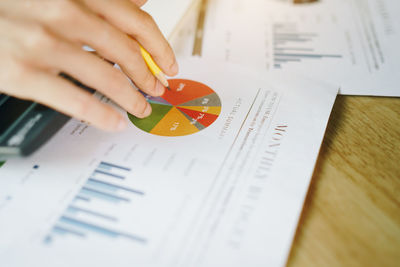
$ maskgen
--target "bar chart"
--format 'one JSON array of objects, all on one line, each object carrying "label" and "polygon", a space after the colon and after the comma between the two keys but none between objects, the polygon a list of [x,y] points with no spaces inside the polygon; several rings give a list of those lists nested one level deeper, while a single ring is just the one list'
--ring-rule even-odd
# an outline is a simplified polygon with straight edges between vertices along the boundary
[{"label": "bar chart", "polygon": [[296,23],[274,23],[272,26],[272,34],[274,42],[273,47],[274,69],[281,69],[285,63],[301,62],[305,60],[320,60],[328,58],[342,58],[342,55],[338,54],[329,54],[317,52],[314,43],[315,40],[319,38],[319,34],[315,33],[299,31]]},{"label": "bar chart", "polygon": [[98,164],[96,168],[89,177],[51,229],[49,234],[44,238],[44,243],[49,244],[62,237],[84,238],[95,235],[107,238],[121,238],[138,243],[146,243],[146,239],[138,234],[120,228],[120,219],[117,212],[113,211],[124,205],[132,205],[135,199],[144,198],[145,192],[124,185],[124,181],[131,172],[130,168],[102,161]]}]

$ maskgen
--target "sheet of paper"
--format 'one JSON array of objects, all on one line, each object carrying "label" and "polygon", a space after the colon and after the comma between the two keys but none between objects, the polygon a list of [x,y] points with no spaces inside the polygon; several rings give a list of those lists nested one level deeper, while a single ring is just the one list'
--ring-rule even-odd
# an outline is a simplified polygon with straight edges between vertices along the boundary
[{"label": "sheet of paper", "polygon": [[161,0],[152,0],[147,2],[143,7],[143,11],[144,10],[151,14],[154,19],[162,32],[167,38],[173,34],[177,26],[184,17],[190,10],[200,0],[167,0],[169,1]]},{"label": "sheet of paper", "polygon": [[349,95],[400,96],[400,16],[400,1],[384,0],[322,0],[309,4],[296,4],[288,0],[254,0],[250,1],[234,0],[210,0],[208,5],[206,25],[203,31],[202,56],[211,59],[244,64],[268,71],[281,70],[287,73],[301,73],[340,85],[339,93]]},{"label": "sheet of paper", "polygon": [[198,23],[201,4],[201,1],[197,1],[188,11],[186,15],[182,18],[181,22],[177,25],[173,33],[169,36],[168,40],[175,53],[176,57],[181,58],[187,57],[191,57],[193,54],[194,47],[196,39],[196,32]]},{"label": "sheet of paper", "polygon": [[[164,36],[168,39],[173,38],[177,38],[179,34],[177,31],[179,31],[181,27],[185,26],[185,21],[190,20],[189,16],[192,16],[193,12],[196,12],[196,8],[200,0],[171,0],[167,1],[159,0],[152,0],[147,2],[142,8],[151,15],[157,24]],[[85,45],[82,49],[89,51],[96,51],[90,47]],[[186,38],[185,41],[186,45],[190,44],[192,38]]]},{"label": "sheet of paper", "polygon": [[[128,129],[120,133],[105,133],[73,119],[52,139],[31,158],[8,160],[0,170],[0,266],[233,266],[281,266],[285,264],[338,87],[295,77],[289,80],[282,77],[254,73],[249,69],[202,60],[181,60],[181,72],[179,78],[170,81],[171,89],[161,98],[147,97],[153,108],[153,115],[145,120],[131,119],[132,123]],[[104,102],[110,102],[107,98],[101,97]]]}]

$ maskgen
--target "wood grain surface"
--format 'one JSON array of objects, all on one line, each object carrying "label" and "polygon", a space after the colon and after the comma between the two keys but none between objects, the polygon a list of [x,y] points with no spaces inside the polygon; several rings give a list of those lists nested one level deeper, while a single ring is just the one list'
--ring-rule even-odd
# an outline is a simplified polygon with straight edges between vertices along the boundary
[{"label": "wood grain surface", "polygon": [[305,205],[288,261],[288,266],[400,266],[400,98],[338,96],[328,126]]}]

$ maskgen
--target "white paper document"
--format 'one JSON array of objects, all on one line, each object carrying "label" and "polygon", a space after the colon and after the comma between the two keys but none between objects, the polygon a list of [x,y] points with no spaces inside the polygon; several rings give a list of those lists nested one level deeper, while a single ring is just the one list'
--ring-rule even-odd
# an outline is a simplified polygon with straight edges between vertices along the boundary
[{"label": "white paper document", "polygon": [[184,17],[186,13],[190,11],[190,9],[200,0],[167,0],[169,1],[161,0],[152,0],[147,2],[142,8],[151,15],[156,22],[162,32],[167,38],[172,35],[177,26]]},{"label": "white paper document", "polygon": [[301,73],[329,82],[340,85],[340,94],[357,95],[400,96],[400,15],[400,1],[390,0],[322,0],[307,4],[296,4],[288,0],[254,0],[250,1],[234,0],[209,0],[206,21],[203,31],[202,54],[205,58],[243,64],[267,71],[280,70],[288,74]]},{"label": "white paper document", "polygon": [[322,83],[294,77],[290,79],[255,74],[248,69],[200,60],[181,61],[181,74],[170,82],[172,90],[159,97],[147,97],[153,108],[153,115],[141,121],[131,116],[129,129],[119,133],[106,133],[73,119],[53,138],[30,158],[8,160],[0,169],[0,266],[7,266],[212,266],[283,266],[286,261],[323,137],[338,88]]}]

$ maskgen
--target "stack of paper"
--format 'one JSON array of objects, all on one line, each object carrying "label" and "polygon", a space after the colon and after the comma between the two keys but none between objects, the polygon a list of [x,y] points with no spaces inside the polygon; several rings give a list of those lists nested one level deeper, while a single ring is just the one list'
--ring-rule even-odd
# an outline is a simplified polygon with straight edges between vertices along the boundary
[{"label": "stack of paper", "polygon": [[[204,58],[242,64],[267,72],[274,71],[281,71],[287,74],[298,73],[339,85],[341,94],[356,95],[400,96],[399,82],[400,66],[400,19],[397,14],[400,10],[400,2],[388,0],[331,0],[315,1],[309,4],[295,4],[291,1],[269,0],[244,1],[240,0],[203,0],[206,12],[205,24],[201,29],[202,38],[198,40],[202,48],[200,55]],[[174,37],[172,43],[179,42]]]}]

